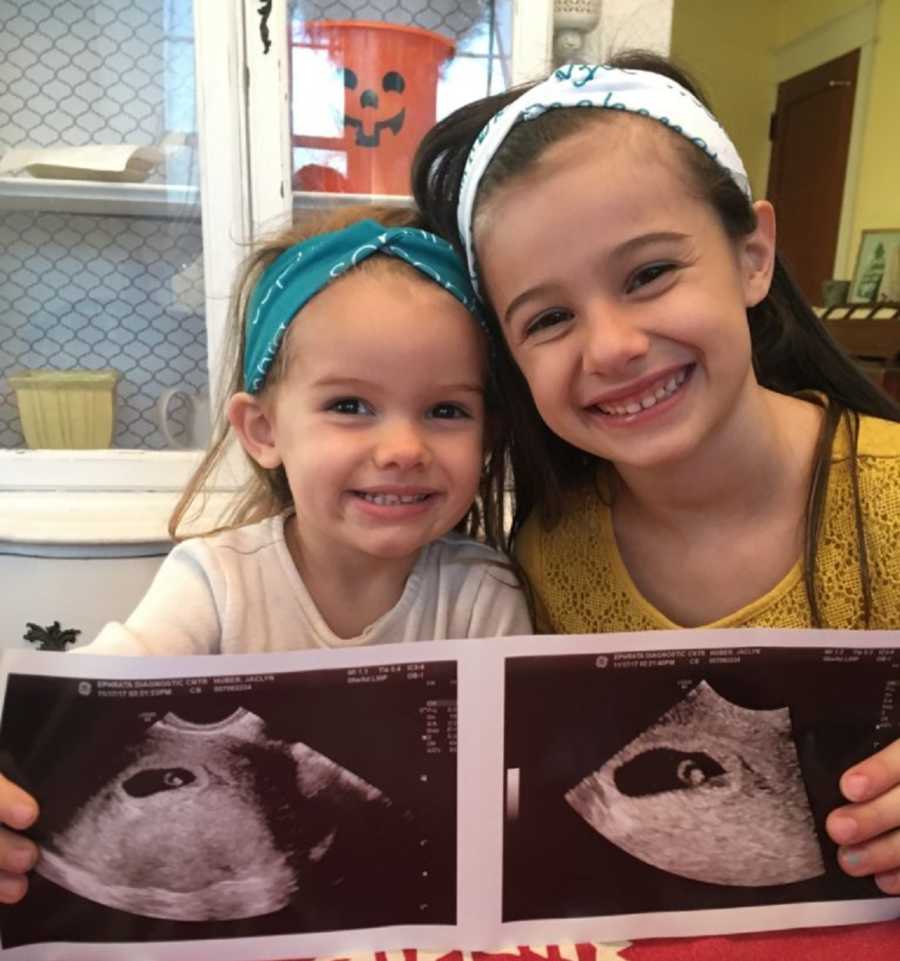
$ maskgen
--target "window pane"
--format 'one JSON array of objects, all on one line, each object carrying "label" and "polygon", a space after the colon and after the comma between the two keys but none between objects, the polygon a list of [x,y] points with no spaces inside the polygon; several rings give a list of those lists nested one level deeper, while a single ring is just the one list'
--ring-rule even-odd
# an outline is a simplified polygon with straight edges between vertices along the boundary
[{"label": "window pane", "polygon": [[409,191],[409,165],[420,138],[433,123],[460,105],[509,86],[511,38],[511,0],[341,0],[289,0],[289,40],[291,52],[292,148],[294,189],[304,194],[294,200],[300,206],[330,195],[407,195]]},{"label": "window pane", "polygon": [[[207,382],[202,250],[197,160],[192,0],[68,0],[64,4],[8,0],[0,5],[0,391],[0,447],[49,446],[161,448],[205,443],[202,426]],[[169,399],[169,416],[164,426],[159,412],[166,390],[177,387],[186,391]],[[115,402],[109,398],[110,381],[115,379]],[[96,377],[100,371],[113,371],[117,377]]]}]

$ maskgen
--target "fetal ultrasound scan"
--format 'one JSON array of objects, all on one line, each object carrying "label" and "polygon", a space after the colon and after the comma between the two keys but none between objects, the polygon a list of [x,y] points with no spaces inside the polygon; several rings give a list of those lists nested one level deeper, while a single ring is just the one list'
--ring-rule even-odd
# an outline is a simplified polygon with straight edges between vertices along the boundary
[{"label": "fetal ultrasound scan", "polygon": [[451,661],[244,677],[129,681],[84,680],[11,674],[0,728],[4,772],[37,796],[42,814],[31,835],[41,848],[41,858],[26,901],[3,911],[0,929],[4,948],[39,941],[153,941],[287,934],[403,924],[456,923],[456,667]]},{"label": "fetal ultrasound scan", "polygon": [[695,910],[880,897],[872,879],[850,879],[836,864],[836,848],[823,830],[827,813],[843,802],[837,784],[842,771],[900,735],[900,713],[894,699],[900,665],[893,649],[853,651],[853,672],[848,675],[843,652],[820,649],[722,649],[510,657],[506,662],[504,763],[506,770],[503,883],[503,921]]},{"label": "fetal ultrasound scan", "polygon": [[[792,736],[788,709],[748,710],[723,699],[703,680],[687,696],[596,771],[566,794],[566,801],[604,838],[641,860],[676,875],[714,884],[755,887],[804,881],[824,874],[824,866]],[[735,838],[740,840],[742,857],[735,857]]]}]

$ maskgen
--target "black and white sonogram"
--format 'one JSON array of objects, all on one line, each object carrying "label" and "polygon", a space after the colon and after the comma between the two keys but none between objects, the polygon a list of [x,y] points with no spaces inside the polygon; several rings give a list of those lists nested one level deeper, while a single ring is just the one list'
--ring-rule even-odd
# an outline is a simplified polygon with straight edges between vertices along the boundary
[{"label": "black and white sonogram", "polygon": [[674,874],[714,884],[756,886],[786,884],[823,875],[824,866],[792,736],[788,709],[750,710],[728,702],[703,681],[682,700],[601,767],[568,792],[565,799],[595,830],[631,855]]},{"label": "black and white sonogram", "polygon": [[[299,885],[297,864],[321,862],[335,839],[336,827],[317,818],[305,825],[301,812],[309,802],[325,798],[335,806],[357,808],[359,817],[367,817],[366,806],[390,804],[380,791],[303,743],[291,745],[267,738],[263,720],[240,707],[223,721],[197,725],[169,713],[150,727],[145,738],[130,749],[131,760],[80,809],[65,828],[48,836],[42,845],[37,873],[75,893],[112,907],[151,917],[191,921],[226,920],[273,913],[286,906]],[[256,783],[261,767],[290,764],[296,783],[296,795],[287,794],[283,802],[297,812],[297,825],[287,849],[279,845]]]},{"label": "black and white sonogram", "polygon": [[457,870],[456,663],[437,662],[229,677],[91,680],[14,673],[9,676],[0,727],[4,772],[38,798],[42,814],[31,834],[43,851],[24,902],[0,911],[0,931],[4,947],[37,942],[140,942],[252,937],[404,925],[456,923]]},{"label": "black and white sonogram", "polygon": [[828,813],[845,802],[838,788],[841,773],[900,736],[900,655],[895,649],[737,648],[513,656],[505,659],[502,910],[504,921],[597,917],[881,898],[871,879],[850,878],[837,863],[837,848],[824,830]]}]

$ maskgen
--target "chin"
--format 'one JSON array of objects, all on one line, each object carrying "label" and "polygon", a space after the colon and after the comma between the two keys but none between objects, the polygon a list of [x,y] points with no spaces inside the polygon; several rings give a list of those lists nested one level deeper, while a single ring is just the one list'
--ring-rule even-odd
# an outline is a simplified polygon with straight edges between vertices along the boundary
[{"label": "chin", "polygon": [[664,450],[648,451],[645,456],[621,458],[615,463],[627,468],[643,470],[665,469],[675,467],[688,460],[695,449],[695,445],[680,445],[676,447],[668,447]]},{"label": "chin", "polygon": [[616,449],[599,450],[589,451],[598,457],[611,463],[613,467],[634,470],[650,470],[670,468],[689,459],[698,446],[692,441],[677,442],[674,438],[664,438],[645,441],[637,441],[631,446],[620,446]]},{"label": "chin", "polygon": [[403,541],[391,541],[374,544],[362,545],[361,550],[373,557],[384,560],[402,560],[418,553],[426,544],[430,543],[432,539],[427,540]]}]

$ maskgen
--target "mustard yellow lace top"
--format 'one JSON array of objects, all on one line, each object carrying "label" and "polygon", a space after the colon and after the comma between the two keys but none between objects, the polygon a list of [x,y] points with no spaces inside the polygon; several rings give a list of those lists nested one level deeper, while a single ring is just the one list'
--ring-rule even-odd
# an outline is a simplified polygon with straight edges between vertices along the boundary
[{"label": "mustard yellow lace top", "polygon": [[[641,595],[628,573],[617,547],[610,510],[591,488],[572,495],[561,522],[548,532],[534,515],[524,525],[516,543],[516,553],[534,591],[538,630],[553,633],[596,633],[678,628]],[[873,602],[871,628],[900,629],[900,424],[861,416],[857,463]],[[832,465],[817,558],[817,591],[824,626],[843,629],[864,628],[853,503],[849,427],[842,421],[833,444]],[[804,588],[802,557],[775,587],[750,604],[706,627],[808,628],[813,622]]]}]

